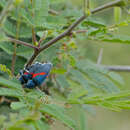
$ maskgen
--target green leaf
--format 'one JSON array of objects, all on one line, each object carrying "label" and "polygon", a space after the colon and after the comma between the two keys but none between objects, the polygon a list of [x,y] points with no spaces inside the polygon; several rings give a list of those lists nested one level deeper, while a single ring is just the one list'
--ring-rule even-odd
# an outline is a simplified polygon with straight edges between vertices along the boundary
[{"label": "green leaf", "polygon": [[20,6],[23,2],[25,0],[15,0],[13,1],[15,6]]},{"label": "green leaf", "polygon": [[128,100],[124,101],[117,101],[112,103],[114,104],[118,107],[122,109],[130,109],[130,103],[129,105],[130,101],[130,100],[126,101]]},{"label": "green leaf", "polygon": [[17,90],[18,91],[8,88],[0,88],[0,96],[7,96],[19,98],[19,97],[23,97],[23,96],[22,92]]},{"label": "green leaf", "polygon": [[[108,95],[104,95],[89,97],[84,97],[80,99],[80,102],[79,99],[75,100],[74,104],[75,103],[80,104],[91,104],[101,106],[114,111],[121,111],[121,109],[130,109],[130,100],[128,99],[130,95],[130,91],[122,91],[124,92],[110,94]],[[71,100],[69,101],[73,103],[72,101]]]},{"label": "green leaf", "polygon": [[114,104],[113,104],[109,102],[101,102],[103,103],[99,103],[98,105],[111,110],[113,111],[120,112],[121,110],[119,107]]},{"label": "green leaf", "polygon": [[[12,37],[16,37],[17,27],[16,23],[14,21],[14,23],[8,20],[6,20],[3,27],[4,31],[9,35],[14,36]],[[19,39],[20,38],[28,38],[32,37],[31,28],[29,27],[25,24],[20,24],[19,34],[18,32]]]},{"label": "green leaf", "polygon": [[0,85],[10,88],[21,90],[22,90],[22,89],[21,85],[15,82],[8,79],[8,80],[4,78],[0,77]]},{"label": "green leaf", "polygon": [[90,36],[97,34],[100,30],[97,28],[92,28],[94,27],[90,28],[87,32],[87,36],[91,35]]},{"label": "green leaf", "polygon": [[58,27],[62,27],[66,25],[67,24],[67,20],[61,15],[59,16],[47,16],[46,19],[46,25],[45,23],[46,27],[50,26],[51,27],[57,28],[58,30]]},{"label": "green leaf", "polygon": [[126,35],[118,35],[112,34],[114,35],[108,35],[104,37],[99,39],[100,40],[107,42],[119,43],[130,44],[130,37]]},{"label": "green leaf", "polygon": [[[17,56],[21,56],[27,59],[31,57],[29,56],[32,55],[33,49],[29,48],[25,46],[18,46],[16,50],[16,54]],[[0,48],[6,52],[6,53],[10,55],[13,54],[14,50],[14,45],[12,43],[8,42],[3,42],[1,43],[0,44]]]},{"label": "green leaf", "polygon": [[79,114],[80,118],[79,116],[80,120],[80,130],[87,130],[86,121],[86,114],[84,110],[82,109],[84,108],[79,108]]},{"label": "green leaf", "polygon": [[[31,48],[29,48],[25,46],[18,46],[16,51],[16,55],[24,57],[25,59],[29,59],[32,54],[33,54],[33,49]],[[23,52],[24,52],[24,53],[23,54]]]},{"label": "green leaf", "polygon": [[70,79],[76,82],[77,82],[82,86],[84,86],[82,87],[88,91],[88,93],[92,91],[91,87],[87,80],[87,78],[86,80],[84,76],[80,71],[72,69],[71,68],[70,74],[73,76],[70,76]]},{"label": "green leaf", "polygon": [[70,55],[68,55],[69,61],[71,66],[74,67],[75,67],[76,63],[76,60],[74,56]]},{"label": "green leaf", "polygon": [[96,87],[103,90],[105,92],[119,92],[119,89],[117,88],[117,84],[115,84],[112,80],[111,78],[110,80],[108,73],[109,71],[104,69],[103,67],[100,67],[89,61],[80,61],[77,65],[78,70],[81,71],[81,72],[86,74],[86,78],[90,80],[93,84]]},{"label": "green leaf", "polygon": [[0,42],[7,41],[7,37],[4,32],[0,31]]},{"label": "green leaf", "polygon": [[65,88],[65,89],[69,87],[68,81],[66,79],[65,75],[58,75],[56,78],[57,81],[61,87]]},{"label": "green leaf", "polygon": [[8,54],[13,54],[13,45],[9,42],[4,42],[0,43],[0,48],[6,52]]},{"label": "green leaf", "polygon": [[47,16],[48,14],[49,5],[49,1],[47,0],[34,0],[34,7],[35,11],[38,11],[36,15],[40,13],[40,16]]},{"label": "green leaf", "polygon": [[[76,44],[76,41],[73,39],[71,39],[66,45],[69,47],[73,49],[77,49],[78,48]],[[71,55],[69,55],[73,57],[72,58],[74,57]]]},{"label": "green leaf", "polygon": [[126,90],[128,91],[123,91],[119,93],[108,95],[107,95],[103,98],[106,100],[117,100],[122,98],[129,97],[130,95],[130,91]]},{"label": "green leaf", "polygon": [[[49,5],[49,1],[47,0],[34,0],[33,2],[34,6],[32,10],[31,8],[32,12],[28,11],[30,10],[22,9],[21,14],[24,19],[28,24],[29,25],[32,27],[44,27],[46,22],[46,17],[44,16],[48,16]],[[33,12],[33,16],[32,18],[32,14]]]},{"label": "green leaf", "polygon": [[11,72],[12,71],[5,66],[6,65],[0,64],[0,70],[1,72],[5,72],[11,77],[12,76]]},{"label": "green leaf", "polygon": [[[30,92],[29,91],[26,95],[26,100],[27,100],[31,103],[29,104],[36,102],[37,102],[38,99],[43,98],[45,97],[45,93],[42,92],[42,91],[34,89],[31,89]],[[49,99],[48,98],[48,100],[49,100]]]},{"label": "green leaf", "polygon": [[99,87],[103,87],[101,88],[105,90],[103,91],[110,92],[112,93],[113,92],[119,92],[119,90],[116,85],[117,84],[113,84],[115,83],[113,82],[108,78],[106,78],[108,77],[102,74],[92,70],[88,70],[88,71],[85,72],[90,76],[91,79],[95,81],[98,85]]},{"label": "green leaf", "polygon": [[63,108],[58,106],[54,104],[49,104],[47,105],[43,105],[43,106],[40,111],[44,113],[46,113],[61,121],[69,127],[71,128],[75,128],[76,126],[75,122],[69,117],[65,114],[64,113],[64,109]]},{"label": "green leaf", "polygon": [[6,116],[4,115],[0,115],[0,125],[1,125],[5,122],[6,118]]},{"label": "green leaf", "polygon": [[122,77],[118,74],[113,72],[109,72],[108,75],[110,78],[113,78],[111,79],[121,84],[122,85],[124,85],[124,81]]},{"label": "green leaf", "polygon": [[[48,36],[48,32],[50,32],[46,30],[44,31],[38,31],[37,34],[40,38],[47,39],[46,38]],[[44,37],[44,38],[43,38],[43,37]]]},{"label": "green leaf", "polygon": [[58,74],[63,74],[67,72],[66,69],[62,68],[53,68],[51,71],[51,73]]},{"label": "green leaf", "polygon": [[119,7],[114,7],[114,14],[115,22],[118,23],[119,23],[119,22],[121,18],[121,8]]},{"label": "green leaf", "polygon": [[72,8],[73,9],[67,8],[63,11],[63,14],[61,14],[65,17],[73,19],[71,20],[76,20],[76,18],[80,17],[82,14],[82,9]]},{"label": "green leaf", "polygon": [[78,63],[76,65],[79,70],[83,70],[83,72],[86,72],[87,70],[91,70],[105,74],[107,74],[109,71],[101,66],[99,66],[93,62],[89,60],[80,60],[80,62],[76,62]]},{"label": "green leaf", "polygon": [[117,27],[128,26],[129,21],[123,21],[118,24],[117,23]]},{"label": "green leaf", "polygon": [[11,103],[11,108],[15,110],[21,109],[27,107],[27,105],[22,102],[15,102]]},{"label": "green leaf", "polygon": [[106,32],[106,28],[94,28],[90,27],[92,28],[88,29],[87,34],[86,32],[87,36],[96,36],[94,35],[99,36],[103,36]]},{"label": "green leaf", "polygon": [[78,88],[80,89],[76,89],[72,91],[68,98],[71,100],[71,99],[75,99],[79,98],[83,96],[86,96],[88,93],[88,91],[84,89]]},{"label": "green leaf", "polygon": [[[36,12],[36,14],[32,20],[34,25],[34,27],[45,27],[46,19],[43,15],[42,17],[42,12]],[[40,13],[41,13],[41,14],[40,15]]]},{"label": "green leaf", "polygon": [[55,46],[50,46],[49,48],[42,52],[41,53],[40,55],[42,60],[46,61],[50,60],[48,61],[53,61],[53,59],[55,59],[57,55],[57,53],[59,50],[59,48],[60,44],[55,44]]},{"label": "green leaf", "polygon": [[85,20],[82,24],[84,26],[90,26],[98,28],[103,27],[105,27],[106,26],[103,21],[102,23],[100,19],[100,21],[92,18],[90,16],[89,19]]},{"label": "green leaf", "polygon": [[5,0],[1,0],[0,2],[0,6],[5,7],[6,3],[6,1]]},{"label": "green leaf", "polygon": [[35,121],[35,125],[38,130],[49,130],[49,125],[45,122],[41,120],[37,120],[39,121]]},{"label": "green leaf", "polygon": [[27,24],[31,27],[34,27],[35,25],[35,24],[30,12],[25,10],[26,9],[21,9],[21,16],[26,23]]}]

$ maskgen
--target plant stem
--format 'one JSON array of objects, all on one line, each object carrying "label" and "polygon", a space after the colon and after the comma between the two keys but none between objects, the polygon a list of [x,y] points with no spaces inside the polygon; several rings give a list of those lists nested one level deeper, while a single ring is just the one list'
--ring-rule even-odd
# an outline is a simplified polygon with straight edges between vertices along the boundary
[{"label": "plant stem", "polygon": [[90,9],[90,2],[91,1],[87,0],[87,9]]},{"label": "plant stem", "polygon": [[[40,51],[42,51],[49,47],[61,39],[69,35],[74,28],[78,26],[77,25],[83,21],[83,20],[88,16],[84,15],[82,16],[78,19],[64,32],[55,38],[51,40],[45,44],[40,48]],[[103,10],[109,8],[119,5],[123,0],[116,0],[116,1],[108,3],[96,8],[90,12],[92,13],[93,14],[94,14]]]},{"label": "plant stem", "polygon": [[[36,38],[34,27],[32,27],[32,43],[35,45],[37,41]],[[31,0],[32,10],[34,8],[34,4],[32,0]],[[33,19],[35,14],[34,13],[34,11],[31,13],[32,17]]]},{"label": "plant stem", "polygon": [[60,13],[52,9],[51,9],[47,12],[53,15],[58,15]]},{"label": "plant stem", "polygon": [[124,3],[124,0],[117,0],[112,2],[111,2],[98,7],[92,10],[91,13],[94,14],[103,10],[109,8],[117,6],[122,6],[122,3]]},{"label": "plant stem", "polygon": [[35,49],[37,49],[38,51],[39,48],[33,45],[26,42],[21,41],[10,37],[8,37],[8,40],[12,42],[16,42],[14,43],[22,45]]},{"label": "plant stem", "polygon": [[103,48],[101,48],[99,54],[97,61],[97,65],[100,65],[102,60],[103,52]]},{"label": "plant stem", "polygon": [[36,38],[35,32],[33,26],[32,29],[32,43],[35,45],[37,41]]},{"label": "plant stem", "polygon": [[86,0],[83,0],[83,12],[85,16],[86,13]]},{"label": "plant stem", "polygon": [[89,30],[76,30],[71,33],[85,33]]},{"label": "plant stem", "polygon": [[120,72],[118,71],[123,72],[130,72],[130,66],[125,66],[117,65],[113,66],[115,65],[112,66],[106,65],[100,65],[104,68],[112,71],[116,71]]},{"label": "plant stem", "polygon": [[31,57],[28,61],[26,65],[25,64],[25,68],[32,64],[32,63],[38,55],[40,52],[39,50],[35,50],[32,56]]},{"label": "plant stem", "polygon": [[[15,66],[16,60],[16,53],[17,45],[18,44],[14,43],[14,50],[12,58],[12,62],[11,71],[12,75],[14,75]],[[16,25],[16,38],[17,40],[19,36],[20,22],[20,17],[18,13],[18,19]]]},{"label": "plant stem", "polygon": [[[65,37],[69,35],[76,26],[77,28],[77,25],[81,23],[85,18],[88,18],[86,17],[88,16],[84,15],[82,16],[75,21],[66,31],[62,33],[58,36],[55,38],[54,38],[48,42],[46,43],[41,47],[40,48],[38,52],[33,54],[33,55],[28,61],[26,66],[30,65],[40,52],[48,48],[55,43]],[[121,3],[125,1],[121,0],[117,0],[112,2],[111,2],[103,5],[99,7],[94,9],[94,10],[91,11],[92,14],[94,14],[103,10],[109,8],[116,6],[120,6],[123,4]]]},{"label": "plant stem", "polygon": [[16,51],[17,45],[18,44],[14,43],[14,50],[13,54],[12,59],[11,72],[13,76],[14,74],[15,67],[16,59]]}]

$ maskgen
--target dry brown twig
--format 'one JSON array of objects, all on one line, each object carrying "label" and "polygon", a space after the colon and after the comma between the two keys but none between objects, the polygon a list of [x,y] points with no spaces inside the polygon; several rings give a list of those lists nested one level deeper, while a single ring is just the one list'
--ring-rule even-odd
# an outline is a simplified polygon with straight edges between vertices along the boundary
[{"label": "dry brown twig", "polygon": [[[85,19],[88,17],[85,13],[84,15],[80,17],[69,27],[68,28],[68,29],[56,37],[46,43],[42,46],[41,47],[39,46],[35,46],[25,42],[11,38],[9,38],[7,39],[18,44],[20,44],[34,49],[34,53],[33,54],[27,62],[25,66],[26,67],[32,64],[35,59],[40,53],[41,52],[48,48],[54,44],[58,41],[64,38],[65,37],[70,35],[75,28],[76,27]],[[110,2],[94,9],[91,12],[91,14],[94,14],[99,12],[105,9],[106,9],[117,6],[122,6],[123,3],[124,5],[124,0],[117,0]],[[78,33],[83,32],[87,32],[84,30],[82,31],[77,31],[77,33],[80,32]],[[108,69],[112,69],[110,66]]]},{"label": "dry brown twig", "polygon": [[[87,18],[87,15],[83,14],[85,15],[82,16],[78,19],[65,31],[55,38],[54,38],[48,42],[44,44],[44,45],[39,48],[39,50],[35,51],[34,52],[32,56],[28,61],[26,65],[26,67],[31,64],[32,64],[32,63],[37,56],[38,56],[40,52],[48,48],[52,45],[56,43],[58,41],[69,35],[73,30],[76,26],[77,28],[77,25],[81,23],[83,20]],[[94,14],[103,10],[109,8],[116,6],[118,6],[124,2],[123,0],[118,0],[111,2],[103,5],[99,7],[98,7],[91,11],[91,14]]]}]

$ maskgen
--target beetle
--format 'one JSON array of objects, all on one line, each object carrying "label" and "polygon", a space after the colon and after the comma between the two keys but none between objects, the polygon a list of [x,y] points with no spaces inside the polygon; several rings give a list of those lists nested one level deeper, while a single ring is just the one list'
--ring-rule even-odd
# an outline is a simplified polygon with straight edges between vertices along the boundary
[{"label": "beetle", "polygon": [[37,62],[34,64],[33,64],[25,69],[24,69],[20,71],[20,76],[19,80],[23,86],[25,88],[29,88],[31,89],[37,87],[35,86],[40,86],[45,80],[48,76],[52,67],[52,64],[50,63],[42,63],[44,64]]}]

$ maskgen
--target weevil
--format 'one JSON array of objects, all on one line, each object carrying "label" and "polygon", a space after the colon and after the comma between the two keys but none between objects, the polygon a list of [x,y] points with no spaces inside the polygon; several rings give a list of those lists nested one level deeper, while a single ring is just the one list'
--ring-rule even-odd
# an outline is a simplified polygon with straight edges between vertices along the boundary
[{"label": "weevil", "polygon": [[24,69],[20,71],[20,76],[19,80],[25,89],[26,88],[31,88],[29,89],[34,88],[37,86],[40,86],[45,80],[48,76],[52,67],[52,64],[50,63],[42,63],[44,64],[37,62],[36,63],[29,66],[25,69],[24,67]]}]

